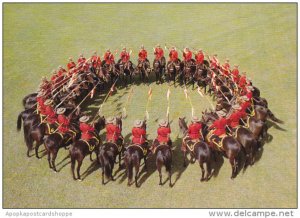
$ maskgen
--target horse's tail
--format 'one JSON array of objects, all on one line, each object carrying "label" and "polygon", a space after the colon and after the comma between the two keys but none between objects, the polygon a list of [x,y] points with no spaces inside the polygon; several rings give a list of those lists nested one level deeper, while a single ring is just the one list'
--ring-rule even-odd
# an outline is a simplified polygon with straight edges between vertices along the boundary
[{"label": "horse's tail", "polygon": [[22,116],[23,112],[22,112],[18,115],[17,124],[17,130],[20,131],[21,129],[22,120]]},{"label": "horse's tail", "polygon": [[268,116],[272,121],[282,124],[285,122],[281,120],[275,117],[275,116],[271,111],[270,109],[267,109]]},{"label": "horse's tail", "polygon": [[99,155],[100,159],[101,166],[102,166],[106,177],[109,178],[111,177],[112,173],[112,169],[110,160],[109,156],[105,150],[101,150]]},{"label": "horse's tail", "polygon": [[131,181],[133,176],[133,167],[132,158],[130,154],[128,153],[130,152],[126,152],[125,155],[124,160],[127,170],[127,175],[129,180]]},{"label": "horse's tail", "polygon": [[28,150],[32,150],[33,146],[33,140],[31,136],[31,128],[29,126],[25,126],[24,129],[24,138],[26,145],[28,149]]},{"label": "horse's tail", "polygon": [[165,151],[165,155],[163,156],[164,160],[164,162],[166,169],[167,172],[171,172],[172,158],[172,154],[170,149],[168,149]]}]

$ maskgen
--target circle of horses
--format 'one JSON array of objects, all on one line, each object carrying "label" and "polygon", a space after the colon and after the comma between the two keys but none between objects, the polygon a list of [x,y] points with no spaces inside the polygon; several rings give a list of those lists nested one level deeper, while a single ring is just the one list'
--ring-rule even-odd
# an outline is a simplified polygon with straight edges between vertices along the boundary
[{"label": "circle of horses", "polygon": [[[230,115],[233,106],[241,97],[241,91],[230,69],[226,69],[228,76],[224,72],[224,68],[219,64],[212,66],[212,58],[204,59],[202,63],[198,63],[193,59],[189,61],[171,61],[167,63],[164,57],[153,61],[152,67],[148,59],[135,65],[130,60],[124,64],[121,60],[107,64],[104,60],[98,65],[90,59],[85,59],[81,54],[80,58],[83,59],[59,76],[58,72],[65,69],[60,66],[58,70],[52,74],[51,80],[43,79],[37,91],[24,97],[23,102],[24,109],[18,116],[17,127],[20,131],[23,121],[24,138],[27,148],[27,156],[30,157],[30,151],[34,149],[36,157],[40,159],[38,149],[44,143],[50,168],[57,172],[55,161],[59,149],[63,147],[69,150],[71,161],[71,170],[74,179],[81,180],[80,169],[84,158],[89,154],[92,161],[92,153],[96,154],[98,162],[102,169],[102,183],[105,184],[105,177],[110,180],[114,180],[112,172],[117,159],[120,168],[124,167],[128,177],[128,185],[132,184],[133,174],[135,168],[134,180],[137,187],[141,161],[143,159],[146,167],[148,155],[155,155],[157,169],[159,173],[159,184],[162,185],[162,176],[161,169],[164,165],[168,173],[169,185],[173,185],[171,181],[172,169],[172,158],[173,148],[165,144],[160,144],[152,154],[148,148],[125,142],[121,146],[108,142],[102,142],[99,135],[101,130],[105,128],[106,121],[102,113],[102,105],[115,90],[117,86],[125,86],[136,81],[151,83],[151,73],[155,74],[155,84],[168,82],[169,86],[178,82],[184,88],[185,96],[189,98],[186,88],[191,83],[193,88],[197,84],[197,92],[211,104],[210,100],[204,94],[212,95],[217,100],[217,104],[213,106],[213,110],[202,112],[201,124],[202,124],[201,139],[187,145],[187,149],[183,151],[183,163],[186,167],[187,153],[189,153],[192,161],[198,160],[201,170],[201,181],[208,181],[214,173],[213,162],[218,161],[217,155],[222,155],[229,159],[232,169],[231,178],[235,177],[241,164],[241,153],[245,158],[244,167],[254,164],[257,153],[268,139],[267,128],[268,119],[273,122],[284,123],[275,117],[268,107],[267,100],[261,97],[259,89],[253,86],[252,81],[247,80],[247,85],[252,87],[251,105],[248,109],[247,118],[241,120],[239,128],[234,132],[229,130],[219,143],[212,143],[207,136],[212,133],[207,129],[214,120],[218,119],[217,111],[222,111]],[[48,128],[47,124],[37,111],[37,95],[43,91],[45,98],[53,100],[56,110],[60,107],[66,108],[66,115],[72,114],[70,128],[75,132],[74,137],[65,140],[64,136],[55,129]],[[93,119],[95,137],[88,143],[80,139],[79,118],[86,114],[82,109],[82,105],[95,96],[97,92],[107,95]],[[179,127],[185,137],[188,133],[188,128],[184,117],[178,117]],[[116,122],[122,129],[122,119],[126,118],[126,107],[120,116],[116,116]],[[145,117],[143,125],[146,130],[148,116]],[[126,102],[126,106],[131,96],[132,92],[130,92]],[[148,101],[151,94],[151,87],[148,94]],[[75,176],[75,165],[77,161],[77,167]],[[241,79],[241,74],[236,76]]]}]

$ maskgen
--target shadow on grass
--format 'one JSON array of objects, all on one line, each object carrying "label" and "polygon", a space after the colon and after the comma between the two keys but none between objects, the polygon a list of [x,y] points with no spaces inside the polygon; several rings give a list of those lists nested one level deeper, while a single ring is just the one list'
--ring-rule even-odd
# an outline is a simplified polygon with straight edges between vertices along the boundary
[{"label": "shadow on grass", "polygon": [[87,169],[85,172],[83,172],[81,176],[82,176],[82,180],[83,180],[94,172],[96,171],[101,167],[97,160],[94,160],[91,164]]}]

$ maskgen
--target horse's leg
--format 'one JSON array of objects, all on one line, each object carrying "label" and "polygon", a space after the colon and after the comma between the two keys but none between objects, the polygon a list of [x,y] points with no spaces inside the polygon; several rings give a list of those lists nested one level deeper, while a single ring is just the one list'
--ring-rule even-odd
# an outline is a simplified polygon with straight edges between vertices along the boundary
[{"label": "horse's leg", "polygon": [[76,160],[78,161],[77,172],[77,177],[79,181],[82,181],[80,175],[80,170],[82,163],[83,159],[79,159],[81,160]]},{"label": "horse's leg", "polygon": [[146,162],[147,164],[146,157],[146,156],[143,157],[144,161],[144,169],[147,170],[147,165]]},{"label": "horse's leg", "polygon": [[28,147],[27,153],[27,157],[30,157],[30,149]]},{"label": "horse's leg", "polygon": [[140,162],[136,163],[135,168],[136,173],[135,174],[135,184],[137,188],[138,186],[138,181],[137,183],[139,172],[139,167],[140,163],[138,163]]},{"label": "horse's leg", "polygon": [[57,172],[57,170],[55,164],[55,160],[57,156],[58,150],[55,149],[52,154],[52,166],[54,171]]},{"label": "horse's leg", "polygon": [[93,152],[91,152],[90,155],[90,161],[93,162],[92,156]]},{"label": "horse's leg", "polygon": [[159,185],[162,185],[162,176],[161,169],[162,167],[160,163],[157,164],[157,169],[159,173]]},{"label": "horse's leg", "polygon": [[39,147],[41,144],[41,142],[37,141],[36,140],[35,152],[36,158],[40,159],[40,158],[38,154]]},{"label": "horse's leg", "polygon": [[171,168],[171,166],[168,173],[169,177],[169,187],[172,187],[172,183],[171,178],[172,174],[171,170],[172,172]]},{"label": "horse's leg", "polygon": [[121,156],[122,152],[120,152],[118,156],[119,156],[119,170],[121,167]]},{"label": "horse's leg", "polygon": [[70,152],[71,160],[71,172],[72,170],[73,179],[76,180],[75,171],[75,164],[76,160],[75,159],[71,154]]},{"label": "horse's leg", "polygon": [[186,151],[183,151],[184,162],[183,165],[185,168],[187,166],[186,161],[187,155]]},{"label": "horse's leg", "polygon": [[104,172],[104,166],[102,166],[102,185],[106,184],[105,183],[104,178],[105,177]]},{"label": "horse's leg", "polygon": [[47,150],[47,159],[49,164],[49,168],[52,169],[52,166],[50,160],[51,156],[50,158],[50,152],[51,151]]},{"label": "horse's leg", "polygon": [[231,179],[234,179],[235,178],[237,169],[238,163],[235,157],[234,156],[230,156],[229,159],[230,163],[232,167],[232,170]]},{"label": "horse's leg", "polygon": [[201,169],[202,175],[200,181],[203,182],[204,181],[204,177],[205,171],[203,165],[203,161],[200,157],[198,160],[199,161],[199,165]]}]

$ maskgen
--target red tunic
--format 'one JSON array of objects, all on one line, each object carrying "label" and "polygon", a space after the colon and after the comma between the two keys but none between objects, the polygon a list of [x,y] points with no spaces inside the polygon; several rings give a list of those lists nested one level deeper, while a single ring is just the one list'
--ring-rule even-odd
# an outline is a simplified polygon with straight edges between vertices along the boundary
[{"label": "red tunic", "polygon": [[37,108],[40,113],[40,114],[45,115],[45,107],[47,106],[44,105],[45,99],[42,97],[37,97],[37,101],[38,105],[37,103]]},{"label": "red tunic", "polygon": [[225,62],[227,63],[224,63],[222,66],[222,70],[224,75],[229,76],[230,71],[230,67],[229,63]]},{"label": "red tunic", "polygon": [[216,129],[212,132],[216,135],[219,136],[221,136],[221,135],[226,133],[226,128],[225,130],[227,123],[227,119],[223,118],[221,118],[215,121],[214,122],[210,127],[210,129],[214,128]]},{"label": "red tunic", "polygon": [[239,80],[239,87],[242,88],[246,85],[247,81],[246,80],[246,76],[241,76]]},{"label": "red tunic", "polygon": [[247,107],[248,109],[251,105],[252,104],[248,101],[246,101],[241,104],[241,109],[239,111],[243,112],[241,113],[246,113]]},{"label": "red tunic", "polygon": [[67,69],[69,70],[77,66],[76,65],[73,61],[69,62],[67,65]]},{"label": "red tunic", "polygon": [[99,56],[94,55],[94,57],[93,55],[91,59],[92,65],[95,69],[96,68],[100,66],[101,64],[101,60]]},{"label": "red tunic", "polygon": [[139,57],[139,61],[145,61],[147,58],[147,51],[145,49],[143,49],[141,50],[140,51],[138,55]]},{"label": "red tunic", "polygon": [[183,56],[185,61],[190,61],[192,58],[192,52],[190,51],[186,52],[183,52]]},{"label": "red tunic", "polygon": [[156,60],[160,60],[164,55],[164,52],[162,48],[155,48],[155,53],[154,51],[155,57]]},{"label": "red tunic", "polygon": [[69,130],[69,128],[70,120],[64,115],[63,114],[59,114],[57,120],[59,124],[58,130],[60,131],[58,132],[65,133]]},{"label": "red tunic", "polygon": [[132,143],[137,144],[143,144],[146,140],[146,130],[142,128],[139,128],[136,127],[132,128],[132,134],[133,138],[132,139]]},{"label": "red tunic", "polygon": [[160,143],[167,142],[171,139],[170,138],[169,136],[171,132],[171,129],[168,127],[159,127],[157,130],[157,135],[158,133],[157,139]]},{"label": "red tunic", "polygon": [[178,52],[175,50],[171,50],[169,54],[170,60],[171,61],[177,61],[178,59]]},{"label": "red tunic", "polygon": [[249,90],[248,92],[248,89],[246,95],[249,100],[253,97],[252,91]]},{"label": "red tunic", "polygon": [[219,62],[217,58],[214,56],[213,57],[210,61],[211,63],[211,68],[217,68],[219,66]]},{"label": "red tunic", "polygon": [[107,124],[106,127],[106,132],[107,132],[106,136],[106,140],[108,141],[112,141],[116,143],[116,142],[120,136],[121,135],[121,131],[119,127],[117,125],[111,124]]},{"label": "red tunic", "polygon": [[84,57],[79,57],[77,61],[78,64],[83,64],[86,60],[86,58]]},{"label": "red tunic", "polygon": [[204,60],[204,56],[203,52],[200,52],[200,51],[195,55],[196,63],[197,64],[202,64]]},{"label": "red tunic", "polygon": [[66,70],[62,68],[62,69],[59,70],[57,74],[59,78],[60,77],[63,76],[67,71]]},{"label": "red tunic", "polygon": [[188,131],[189,137],[192,139],[199,139],[201,135],[200,136],[200,131],[202,128],[202,127],[201,123],[193,123],[189,125]]},{"label": "red tunic", "polygon": [[239,82],[239,70],[236,68],[235,68],[231,71],[232,77],[233,75],[233,80],[235,83]]},{"label": "red tunic", "polygon": [[81,122],[79,127],[81,132],[81,139],[83,140],[87,140],[91,139],[94,135],[91,133],[89,133],[95,131],[94,127],[93,126],[86,123],[83,123]]},{"label": "red tunic", "polygon": [[240,117],[241,118],[243,117],[243,113],[241,111],[237,111],[233,113],[232,113],[229,118],[228,121],[228,125],[233,128],[236,128],[239,124]]},{"label": "red tunic", "polygon": [[104,55],[104,59],[107,65],[108,64],[109,65],[114,62],[114,57],[112,53],[110,52],[106,52]]},{"label": "red tunic", "polygon": [[125,51],[122,51],[120,55],[120,57],[123,63],[125,63],[129,61],[130,57],[129,53]]},{"label": "red tunic", "polygon": [[50,124],[54,124],[57,120],[57,119],[54,109],[49,105],[48,104],[45,108],[45,114],[47,117],[47,122]]}]

